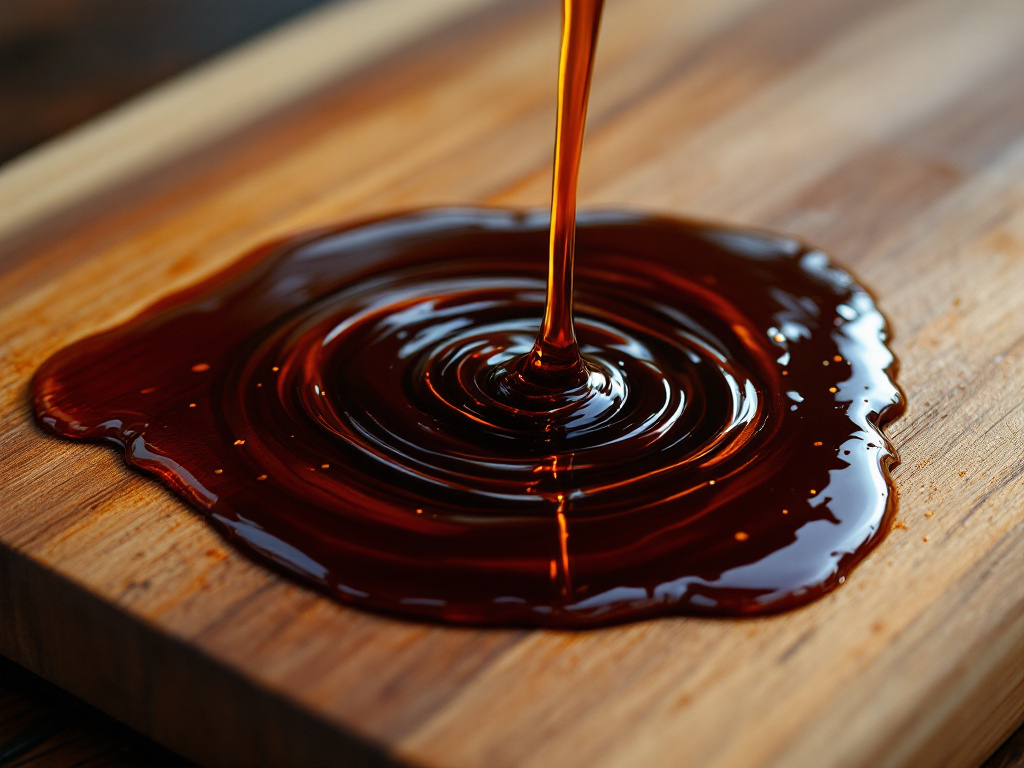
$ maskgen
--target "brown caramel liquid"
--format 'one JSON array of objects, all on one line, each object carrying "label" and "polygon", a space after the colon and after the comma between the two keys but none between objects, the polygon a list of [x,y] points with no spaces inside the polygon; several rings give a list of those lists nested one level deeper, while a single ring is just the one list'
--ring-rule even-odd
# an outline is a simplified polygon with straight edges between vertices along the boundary
[{"label": "brown caramel liquid", "polygon": [[879,428],[903,409],[882,320],[869,294],[821,253],[787,238],[620,212],[590,213],[575,222],[575,187],[600,1],[566,0],[552,217],[492,209],[429,210],[300,236],[264,248],[227,273],[160,303],[123,327],[79,342],[46,361],[33,382],[39,423],[60,435],[122,444],[129,463],[158,475],[240,547],[350,603],[445,621],[580,627],[665,613],[752,614],[798,606],[836,586],[888,529],[894,498],[887,470],[896,459]]}]

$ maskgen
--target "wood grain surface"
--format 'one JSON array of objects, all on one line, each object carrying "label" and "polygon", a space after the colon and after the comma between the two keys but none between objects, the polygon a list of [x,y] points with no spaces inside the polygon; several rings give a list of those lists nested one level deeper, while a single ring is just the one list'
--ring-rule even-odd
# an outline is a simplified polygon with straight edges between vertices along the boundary
[{"label": "wood grain surface", "polygon": [[[28,378],[43,358],[70,341],[128,318],[154,299],[215,272],[263,240],[299,227],[413,206],[459,202],[540,206],[549,185],[558,7],[542,0],[494,0],[393,53],[367,55],[365,65],[332,78],[316,73],[317,91],[205,143],[199,133],[75,198],[58,197],[0,232],[0,651],[202,764],[505,766],[978,766],[1024,717],[1024,412],[1020,390],[1024,369],[1024,11],[1018,0],[639,0],[608,5],[595,80],[581,188],[584,205],[637,207],[784,230],[823,246],[873,288],[892,323],[911,411],[889,430],[905,461],[895,474],[902,499],[896,529],[837,592],[803,610],[758,620],[665,619],[587,633],[460,629],[413,623],[347,609],[254,565],[222,543],[194,513],[106,449],[47,438],[33,426],[26,398]],[[80,165],[104,163],[109,154],[81,151]]]}]

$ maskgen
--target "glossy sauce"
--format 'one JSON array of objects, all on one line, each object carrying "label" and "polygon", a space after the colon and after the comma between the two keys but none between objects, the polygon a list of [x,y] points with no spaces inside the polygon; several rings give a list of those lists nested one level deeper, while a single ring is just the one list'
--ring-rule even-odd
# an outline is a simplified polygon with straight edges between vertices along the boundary
[{"label": "glossy sauce", "polygon": [[346,602],[416,616],[458,622],[581,627],[666,613],[752,614],[798,606],[836,586],[888,529],[895,499],[888,473],[895,455],[879,429],[903,409],[883,320],[868,293],[821,253],[788,238],[618,211],[585,213],[576,224],[575,183],[601,2],[566,0],[552,214],[469,208],[428,210],[296,236],[253,253],[228,272],[162,302],[121,328],[78,342],[47,361],[33,380],[37,419],[64,436],[122,444],[129,463],[156,474],[242,548]]}]

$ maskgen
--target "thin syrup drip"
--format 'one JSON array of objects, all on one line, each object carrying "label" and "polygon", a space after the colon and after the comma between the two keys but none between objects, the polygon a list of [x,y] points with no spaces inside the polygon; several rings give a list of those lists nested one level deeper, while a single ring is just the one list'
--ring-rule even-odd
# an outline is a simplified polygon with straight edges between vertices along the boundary
[{"label": "thin syrup drip", "polygon": [[592,71],[603,4],[603,0],[565,0],[559,72],[559,80],[549,242],[549,264],[545,310],[537,340],[530,354],[518,368],[523,376],[536,379],[548,389],[570,390],[586,382],[588,374],[578,349],[573,320],[573,268],[575,241],[577,187]]}]

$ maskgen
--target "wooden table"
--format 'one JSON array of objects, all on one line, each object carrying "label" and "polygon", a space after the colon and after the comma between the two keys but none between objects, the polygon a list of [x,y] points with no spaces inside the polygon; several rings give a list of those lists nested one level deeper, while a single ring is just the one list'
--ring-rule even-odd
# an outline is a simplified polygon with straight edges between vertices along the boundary
[{"label": "wooden table", "polygon": [[480,631],[413,624],[345,609],[263,570],[223,545],[192,512],[101,449],[46,439],[32,426],[25,399],[26,379],[46,355],[75,338],[126,318],[156,297],[217,270],[268,237],[322,221],[432,203],[543,204],[547,192],[557,8],[537,0],[395,0],[334,8],[8,167],[0,178],[0,386],[0,616],[0,651],[188,756],[211,764],[343,762],[444,765],[977,765],[1022,719],[1024,667],[1022,448],[1020,283],[1024,275],[1024,12],[1017,1],[747,0],[610,4],[597,69],[582,187],[585,204],[640,206],[787,230],[823,245],[876,290],[893,323],[912,410],[890,431],[903,455],[899,527],[836,594],[791,615],[741,622],[671,619],[588,633]]},{"label": "wooden table", "polygon": [[187,768],[188,763],[133,731],[8,661],[0,657],[0,766],[17,766],[21,768],[67,768],[89,766],[108,768]]}]

